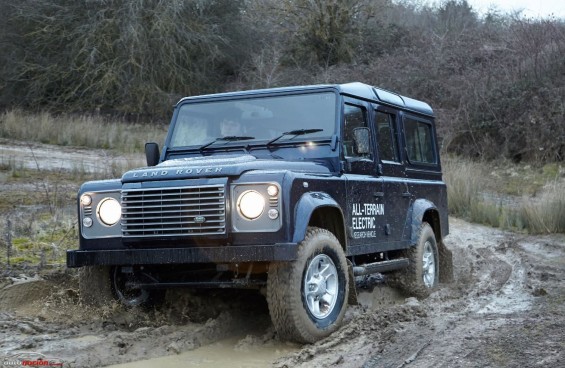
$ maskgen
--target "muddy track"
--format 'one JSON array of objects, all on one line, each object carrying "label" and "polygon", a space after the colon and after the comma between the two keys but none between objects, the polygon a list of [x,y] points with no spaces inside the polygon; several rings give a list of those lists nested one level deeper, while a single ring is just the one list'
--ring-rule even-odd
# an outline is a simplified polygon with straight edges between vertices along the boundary
[{"label": "muddy track", "polygon": [[[565,235],[527,236],[471,224],[452,218],[446,245],[453,252],[454,281],[443,285],[425,300],[410,298],[387,286],[378,275],[355,280],[360,287],[360,305],[348,307],[342,328],[324,340],[308,345],[289,344],[278,340],[271,323],[265,298],[260,294],[233,290],[197,292],[178,290],[168,292],[164,305],[152,310],[125,310],[117,305],[94,308],[80,304],[76,270],[54,269],[39,272],[22,270],[22,276],[10,271],[0,281],[0,363],[19,353],[36,352],[60,359],[69,367],[96,367],[133,362],[121,367],[182,366],[301,367],[321,366],[350,367],[530,367],[563,366],[565,359]],[[83,154],[98,163],[102,158],[92,151]],[[30,148],[19,145],[22,152]]]},{"label": "muddy track", "polygon": [[[561,279],[565,279],[565,236],[530,237],[469,224],[452,218],[452,232],[446,243],[454,254],[454,282],[443,286],[424,301],[406,297],[382,283],[382,278],[374,277],[368,282],[356,281],[366,287],[360,295],[361,304],[348,309],[343,327],[331,336],[315,344],[301,346],[284,343],[276,338],[264,298],[257,293],[231,291],[195,293],[180,290],[168,293],[165,305],[155,310],[125,310],[116,305],[97,309],[78,304],[78,289],[74,272],[55,272],[29,279],[6,279],[0,294],[0,355],[8,356],[19,352],[34,351],[63,359],[68,366],[95,367],[134,361],[144,361],[163,356],[182,357],[182,361],[215,364],[223,360],[237,365],[238,359],[245,366],[307,367],[314,366],[361,367],[512,367],[557,365],[565,361],[565,294]],[[199,358],[198,351],[209,358]]]}]

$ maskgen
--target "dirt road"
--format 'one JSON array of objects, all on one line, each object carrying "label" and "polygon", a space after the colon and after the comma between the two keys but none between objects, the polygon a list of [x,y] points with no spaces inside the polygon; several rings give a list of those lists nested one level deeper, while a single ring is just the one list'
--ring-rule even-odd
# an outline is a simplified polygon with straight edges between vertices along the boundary
[{"label": "dirt road", "polygon": [[137,362],[123,367],[179,365],[205,367],[224,365],[247,367],[309,367],[313,366],[364,367],[527,367],[562,366],[565,362],[565,236],[526,236],[470,224],[451,218],[451,233],[446,242],[454,254],[455,280],[422,301],[405,297],[381,283],[380,278],[372,277],[373,290],[361,292],[361,305],[349,308],[343,328],[328,338],[313,345],[298,346],[278,341],[271,326],[265,301],[256,293],[232,291],[197,293],[178,291],[168,293],[165,305],[152,311],[126,311],[115,305],[100,309],[89,308],[78,303],[76,275],[69,271],[46,271],[32,278],[5,277],[0,294],[0,361],[21,352],[36,352],[60,359],[69,367],[96,367],[129,362]]},{"label": "dirt road", "polygon": [[[164,305],[154,310],[125,310],[116,305],[93,308],[79,304],[77,272],[60,267],[37,272],[32,269],[13,270],[0,269],[0,364],[7,364],[25,356],[35,358],[42,354],[69,367],[95,367],[115,365],[121,367],[185,366],[204,367],[228,366],[233,367],[367,367],[540,367],[565,366],[565,235],[527,236],[471,224],[451,218],[451,233],[445,242],[453,253],[455,275],[452,283],[443,285],[426,300],[411,299],[386,286],[380,277],[356,280],[364,288],[359,297],[361,305],[349,307],[343,327],[331,336],[313,345],[300,346],[279,341],[271,324],[265,299],[257,293],[230,290],[218,292],[195,292],[176,290],[168,293]],[[58,170],[68,162],[98,170],[105,154],[91,150],[57,149],[42,145],[32,146],[33,156],[28,145],[0,143],[3,164],[17,165],[36,160],[42,170]],[[54,157],[62,157],[60,163],[53,164]],[[1,188],[7,192],[10,187],[7,182]]]}]

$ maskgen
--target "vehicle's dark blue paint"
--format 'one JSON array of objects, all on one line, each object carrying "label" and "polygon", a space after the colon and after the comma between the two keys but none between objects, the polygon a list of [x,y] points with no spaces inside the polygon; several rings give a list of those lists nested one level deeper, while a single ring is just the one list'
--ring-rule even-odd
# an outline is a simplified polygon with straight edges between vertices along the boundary
[{"label": "vehicle's dark blue paint", "polygon": [[[302,195],[295,206],[294,216],[295,220],[294,222],[295,226],[292,241],[298,243],[304,239],[310,220],[312,214],[317,210],[328,207],[333,209],[339,212],[342,226],[345,226],[343,219],[344,218],[339,204],[328,194],[324,192],[314,192],[310,191]],[[348,244],[341,244],[346,248]]]},{"label": "vehicle's dark blue paint", "polygon": [[[416,245],[419,228],[423,221],[430,222],[439,241],[448,234],[446,187],[442,177],[433,111],[426,103],[360,83],[338,85],[301,86],[238,92],[184,98],[176,105],[171,122],[171,129],[175,126],[179,108],[188,103],[225,100],[245,100],[253,97],[298,94],[328,91],[338,95],[336,133],[331,137],[309,141],[306,135],[303,139],[281,141],[269,146],[262,142],[231,142],[201,150],[197,148],[171,149],[171,135],[167,137],[157,165],[128,171],[118,180],[87,182],[80,188],[79,197],[84,193],[119,192],[123,189],[150,188],[204,187],[210,185],[219,185],[225,189],[225,233],[202,236],[158,236],[147,238],[105,237],[86,239],[80,234],[80,250],[68,252],[68,267],[92,265],[153,265],[166,263],[185,264],[212,262],[224,263],[290,261],[296,256],[296,246],[303,240],[309,226],[326,228],[336,235],[349,258],[353,261],[359,256],[390,252]],[[250,183],[265,185],[276,182],[281,191],[276,200],[283,224],[277,231],[249,233],[233,231],[231,214],[238,209],[237,198],[232,198],[231,187]],[[372,155],[370,159],[352,159],[345,156],[343,146],[346,103],[364,110],[369,128]],[[410,162],[407,153],[407,138],[403,123],[407,117],[432,126],[432,143],[437,163]],[[381,160],[377,142],[381,133],[375,128],[378,111],[392,116],[393,138],[398,146],[396,162]]]}]

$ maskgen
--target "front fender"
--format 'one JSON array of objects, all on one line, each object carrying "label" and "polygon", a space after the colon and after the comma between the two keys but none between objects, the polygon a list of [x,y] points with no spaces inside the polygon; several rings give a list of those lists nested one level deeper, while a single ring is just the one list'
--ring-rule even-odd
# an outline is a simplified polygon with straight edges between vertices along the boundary
[{"label": "front fender", "polygon": [[294,225],[293,242],[298,243],[303,240],[306,234],[307,228],[311,218],[312,213],[317,209],[323,207],[335,207],[341,214],[341,209],[337,202],[330,196],[326,193],[322,192],[309,192],[303,194],[295,206],[294,217]]}]

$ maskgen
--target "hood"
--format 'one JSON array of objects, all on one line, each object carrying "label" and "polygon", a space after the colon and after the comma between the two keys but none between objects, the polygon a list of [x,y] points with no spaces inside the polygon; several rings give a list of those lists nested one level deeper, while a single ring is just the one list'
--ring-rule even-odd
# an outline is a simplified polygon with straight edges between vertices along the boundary
[{"label": "hood", "polygon": [[286,171],[284,170],[322,174],[329,174],[330,170],[322,164],[310,161],[295,161],[268,159],[258,159],[251,155],[224,155],[220,156],[196,157],[169,160],[164,162],[154,167],[148,167],[129,171],[124,174],[122,178],[122,183],[144,181],[190,179],[208,177],[216,177],[239,176],[246,171],[255,170]]}]

